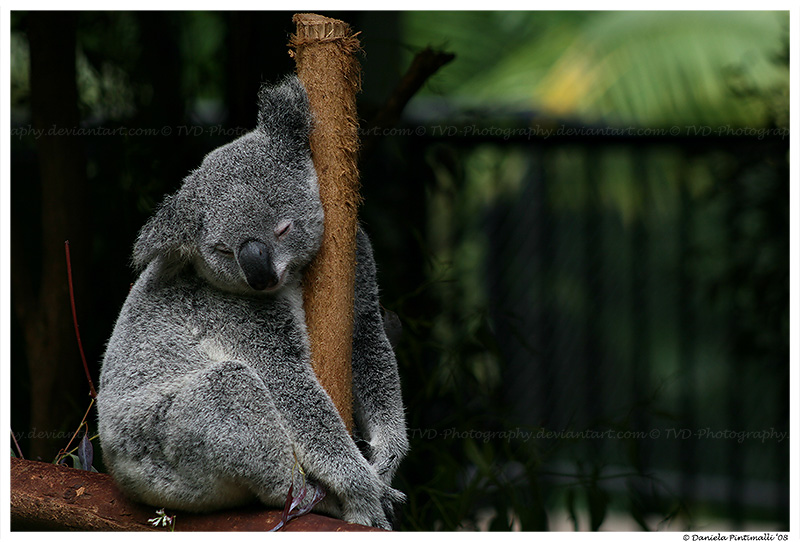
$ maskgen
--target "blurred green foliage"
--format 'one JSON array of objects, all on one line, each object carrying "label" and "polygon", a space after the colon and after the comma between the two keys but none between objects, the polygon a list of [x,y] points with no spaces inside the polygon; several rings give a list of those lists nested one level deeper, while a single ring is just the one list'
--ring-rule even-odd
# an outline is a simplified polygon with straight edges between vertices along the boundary
[{"label": "blurred green foliage", "polygon": [[[788,100],[788,72],[773,60],[782,53],[788,37],[788,12],[684,12],[680,11],[600,12],[474,12],[452,13],[408,12],[401,15],[406,40],[415,45],[433,44],[458,52],[460,61],[447,68],[430,86],[428,91],[473,105],[533,109],[549,116],[576,118],[586,123],[605,122],[617,125],[664,126],[691,124],[762,126],[773,116],[768,104],[757,98],[777,92],[779,99]],[[756,96],[746,101],[730,91],[732,85],[754,88]]]}]

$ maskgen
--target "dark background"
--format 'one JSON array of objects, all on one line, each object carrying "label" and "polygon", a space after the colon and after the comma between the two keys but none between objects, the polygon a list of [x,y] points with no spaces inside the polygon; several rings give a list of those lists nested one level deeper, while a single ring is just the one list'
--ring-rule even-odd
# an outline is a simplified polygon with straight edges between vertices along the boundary
[{"label": "dark background", "polygon": [[[428,45],[456,54],[414,97],[393,131],[381,132],[362,157],[362,221],[374,241],[384,306],[399,315],[405,332],[397,349],[412,447],[395,484],[410,497],[398,520],[401,530],[506,529],[788,529],[789,316],[788,15],[784,13],[725,14],[569,13],[326,13],[361,30],[363,86],[359,107],[367,128],[416,54]],[[294,70],[287,48],[292,13],[12,13],[11,173],[12,213],[11,425],[25,457],[53,461],[78,427],[89,402],[71,316],[63,246],[69,240],[81,337],[95,383],[105,343],[134,276],[128,263],[133,239],[153,209],[210,150],[255,127],[257,88]],[[89,434],[96,434],[94,412],[88,416]]]}]

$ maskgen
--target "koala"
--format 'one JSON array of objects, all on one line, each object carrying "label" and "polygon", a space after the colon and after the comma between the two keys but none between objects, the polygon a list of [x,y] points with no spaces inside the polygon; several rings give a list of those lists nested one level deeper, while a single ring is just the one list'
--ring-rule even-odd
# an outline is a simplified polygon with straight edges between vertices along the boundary
[{"label": "koala", "polygon": [[309,495],[326,495],[315,509],[350,522],[390,529],[391,509],[406,497],[390,486],[395,472],[408,447],[397,360],[384,330],[376,282],[376,270],[369,239],[359,227],[357,241],[352,362],[355,429],[353,438],[312,370],[303,305],[303,271],[321,246],[323,214],[308,140],[313,121],[304,87],[294,75],[273,86],[260,89],[257,129],[207,154],[199,168],[191,172],[174,195],[168,196],[141,230],[133,249],[133,264],[140,273],[121,310],[103,356],[97,405],[103,460],[118,486],[131,498],[153,506],[196,512],[233,507],[258,499],[267,506],[283,508],[291,485],[305,483]]}]

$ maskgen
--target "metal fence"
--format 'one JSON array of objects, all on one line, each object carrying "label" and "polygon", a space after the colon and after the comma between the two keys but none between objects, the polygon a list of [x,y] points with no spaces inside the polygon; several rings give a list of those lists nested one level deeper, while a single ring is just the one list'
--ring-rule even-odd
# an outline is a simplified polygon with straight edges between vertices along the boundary
[{"label": "metal fence", "polygon": [[686,513],[723,517],[735,528],[759,520],[788,528],[789,282],[788,138],[653,137],[649,138],[579,137],[529,141],[525,138],[458,137],[454,134],[415,139],[412,160],[432,172],[427,189],[428,241],[440,265],[429,276],[448,270],[455,285],[441,302],[453,328],[462,314],[485,307],[499,350],[496,368],[513,423],[535,432],[548,472],[569,473],[592,466],[609,492],[634,493],[644,499],[675,499]]}]

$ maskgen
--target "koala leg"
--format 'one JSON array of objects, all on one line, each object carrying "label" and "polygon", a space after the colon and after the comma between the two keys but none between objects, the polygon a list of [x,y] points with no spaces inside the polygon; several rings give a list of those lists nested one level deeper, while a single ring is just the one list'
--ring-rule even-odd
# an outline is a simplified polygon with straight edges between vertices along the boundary
[{"label": "koala leg", "polygon": [[358,234],[353,347],[353,369],[355,413],[358,427],[367,441],[365,446],[370,463],[384,482],[389,486],[400,462],[408,451],[408,444],[399,375],[395,355],[386,333],[378,295],[375,264],[369,239],[363,230],[359,229]]},{"label": "koala leg", "polygon": [[[255,371],[245,364],[234,361],[221,361],[188,375],[165,391],[157,409],[158,429],[150,423],[152,430],[160,432],[161,452],[149,454],[134,465],[135,480],[131,480],[133,473],[118,463],[114,471],[127,487],[135,486],[134,493],[142,500],[151,504],[198,512],[239,505],[256,497],[268,506],[283,507],[293,475],[296,496],[303,482],[297,471],[297,463],[294,449],[266,387]],[[307,480],[309,500],[315,492],[315,480]]]}]

